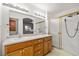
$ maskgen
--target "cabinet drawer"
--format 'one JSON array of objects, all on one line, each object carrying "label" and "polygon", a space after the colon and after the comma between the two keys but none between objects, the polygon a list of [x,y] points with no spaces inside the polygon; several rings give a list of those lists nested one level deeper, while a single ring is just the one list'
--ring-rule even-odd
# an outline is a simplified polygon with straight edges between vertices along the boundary
[{"label": "cabinet drawer", "polygon": [[44,42],[44,55],[48,53],[48,41],[46,42]]},{"label": "cabinet drawer", "polygon": [[32,41],[26,41],[28,42],[23,42],[10,45],[5,46],[5,53],[7,54],[17,50],[25,47],[33,45]]},{"label": "cabinet drawer", "polygon": [[7,56],[22,56],[22,50],[18,50],[13,52],[12,52],[8,54],[5,55]]},{"label": "cabinet drawer", "polygon": [[43,49],[40,50],[34,53],[36,54],[33,55],[38,56],[43,56]]},{"label": "cabinet drawer", "polygon": [[34,50],[35,52],[41,49],[43,49],[43,43],[39,43],[41,44],[38,44],[34,46]]},{"label": "cabinet drawer", "polygon": [[37,39],[32,42],[35,44],[37,44],[43,42],[43,38],[39,39]]},{"label": "cabinet drawer", "polygon": [[45,37],[44,41],[48,41],[52,39],[52,37],[50,35],[49,37]]}]

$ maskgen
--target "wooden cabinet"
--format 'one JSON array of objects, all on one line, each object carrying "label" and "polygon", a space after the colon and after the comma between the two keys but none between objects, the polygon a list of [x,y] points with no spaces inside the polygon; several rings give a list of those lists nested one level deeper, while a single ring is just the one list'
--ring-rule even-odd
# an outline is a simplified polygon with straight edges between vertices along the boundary
[{"label": "wooden cabinet", "polygon": [[24,41],[26,42],[14,43],[16,44],[6,45],[5,48],[5,53],[7,54],[17,50],[22,49],[26,47],[31,46],[33,45],[33,41]]},{"label": "wooden cabinet", "polygon": [[43,56],[43,38],[41,38],[36,40],[35,40],[33,44],[34,46],[34,56]]},{"label": "wooden cabinet", "polygon": [[12,53],[7,54],[7,56],[33,56],[33,47],[31,46],[29,47],[27,47],[23,49],[11,52]]},{"label": "wooden cabinet", "polygon": [[23,51],[23,56],[33,56],[33,46],[31,46],[24,48]]},{"label": "wooden cabinet", "polygon": [[13,52],[12,52],[8,54],[5,55],[9,56],[22,56],[22,50],[18,50]]},{"label": "wooden cabinet", "polygon": [[52,40],[48,41],[48,51],[51,51],[52,49]]},{"label": "wooden cabinet", "polygon": [[47,54],[48,52],[48,42],[44,42],[44,54]]},{"label": "wooden cabinet", "polygon": [[34,46],[34,52],[39,51],[37,50],[43,49],[43,43],[40,43]]},{"label": "wooden cabinet", "polygon": [[33,41],[33,44],[36,44],[43,43],[43,38],[39,38],[41,39],[37,39]]},{"label": "wooden cabinet", "polygon": [[52,37],[46,37],[44,40],[44,55],[51,51],[52,49]]},{"label": "wooden cabinet", "polygon": [[45,55],[52,50],[52,41],[51,36],[47,36],[49,37],[45,37],[33,40],[19,43],[8,45],[5,46],[5,55],[10,56],[41,56]]},{"label": "wooden cabinet", "polygon": [[[8,53],[10,57],[10,55],[15,56],[17,55],[17,53],[21,55],[19,56],[27,56],[25,55],[30,56],[32,55],[33,57],[33,41],[27,41],[25,42],[24,42],[13,44],[5,46],[5,55],[8,55]],[[20,50],[21,49],[20,53],[18,50]],[[27,52],[27,53],[26,54],[26,52]]]},{"label": "wooden cabinet", "polygon": [[40,51],[35,52],[34,56],[43,56],[43,49],[38,50]]}]

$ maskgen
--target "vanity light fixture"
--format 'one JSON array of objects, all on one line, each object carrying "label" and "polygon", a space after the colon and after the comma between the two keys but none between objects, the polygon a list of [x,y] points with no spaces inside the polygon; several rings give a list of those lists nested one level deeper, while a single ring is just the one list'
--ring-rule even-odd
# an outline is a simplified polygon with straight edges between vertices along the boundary
[{"label": "vanity light fixture", "polygon": [[[15,4],[7,3],[2,3],[2,5],[6,6],[17,9],[22,11],[29,12],[29,10],[26,10],[26,9]],[[37,12],[33,13],[37,16],[41,16],[39,17],[47,18],[39,13],[35,13]]]},{"label": "vanity light fixture", "polygon": [[20,10],[27,12],[29,12],[29,11],[22,7],[20,7],[17,5],[16,5],[9,3],[3,3],[4,6],[7,6],[13,8]]},{"label": "vanity light fixture", "polygon": [[37,13],[33,13],[36,15],[41,17],[46,18],[46,17]]}]

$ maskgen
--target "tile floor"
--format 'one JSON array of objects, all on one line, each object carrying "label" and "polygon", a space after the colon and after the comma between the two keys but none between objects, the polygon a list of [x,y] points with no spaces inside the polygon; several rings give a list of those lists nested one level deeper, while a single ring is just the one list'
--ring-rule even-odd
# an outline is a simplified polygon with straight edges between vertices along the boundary
[{"label": "tile floor", "polygon": [[68,52],[63,50],[63,49],[54,48],[51,52],[46,55],[49,56],[74,56],[74,55]]}]

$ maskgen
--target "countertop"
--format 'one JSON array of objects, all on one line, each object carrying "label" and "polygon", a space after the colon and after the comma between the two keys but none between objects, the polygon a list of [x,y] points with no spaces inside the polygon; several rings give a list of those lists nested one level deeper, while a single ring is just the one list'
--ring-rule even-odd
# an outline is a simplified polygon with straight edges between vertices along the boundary
[{"label": "countertop", "polygon": [[52,36],[47,34],[43,34],[41,35],[36,35],[24,37],[16,38],[9,38],[3,41],[3,45],[8,45],[21,42],[32,40],[34,40],[38,38],[46,37],[47,36]]}]

